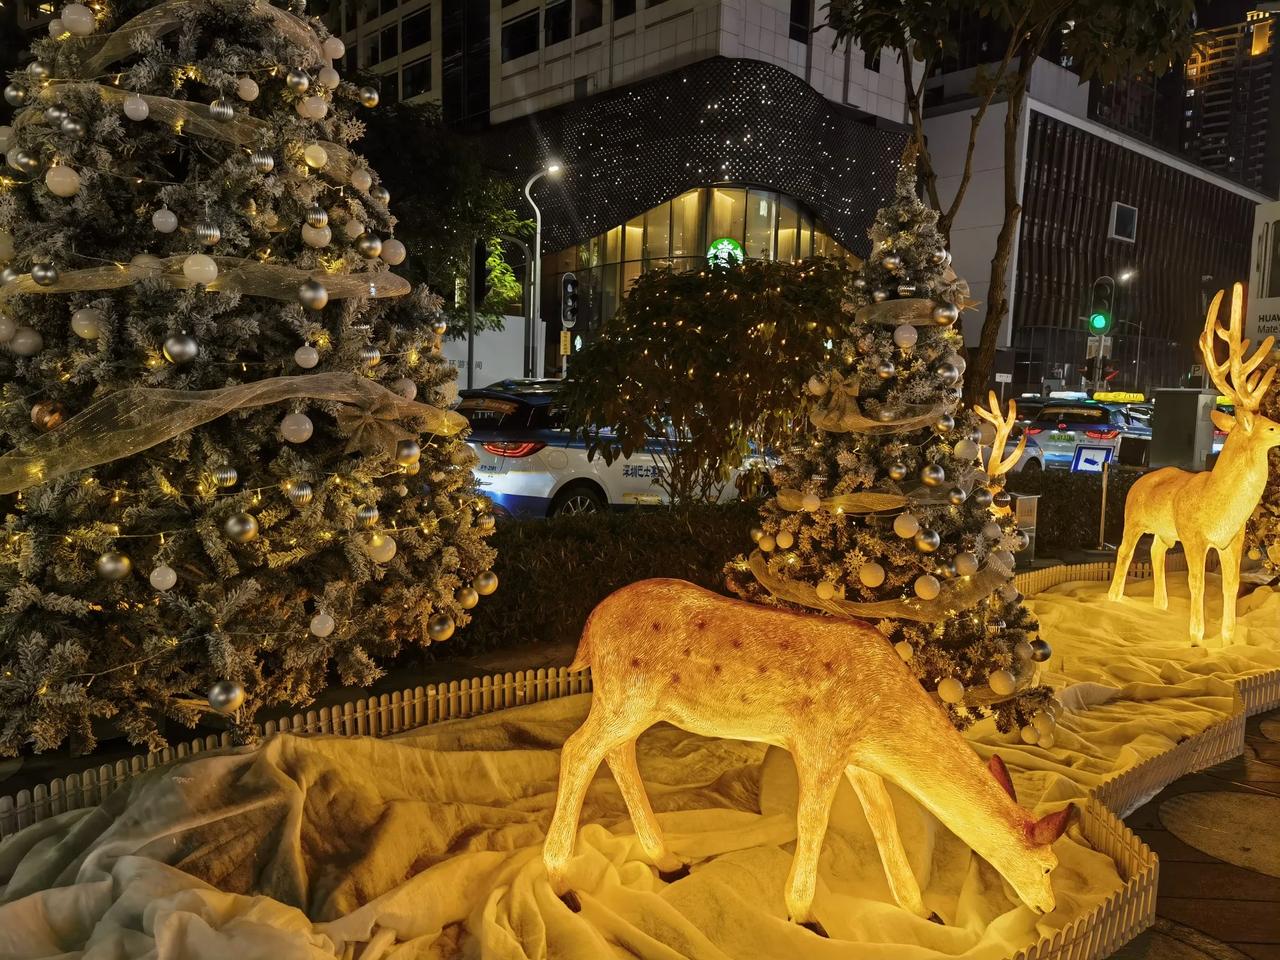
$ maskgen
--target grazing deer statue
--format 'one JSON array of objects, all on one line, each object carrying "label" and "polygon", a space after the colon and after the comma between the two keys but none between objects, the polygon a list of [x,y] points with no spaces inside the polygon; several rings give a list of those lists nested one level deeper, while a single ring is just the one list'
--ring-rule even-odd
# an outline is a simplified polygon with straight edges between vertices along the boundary
[{"label": "grazing deer statue", "polygon": [[1071,806],[1037,820],[1014,801],[1009,775],[997,757],[986,767],[881,634],[862,621],[793,613],[726,598],[680,580],[647,580],[624,587],[603,600],[589,617],[571,670],[591,667],[594,691],[589,716],[563,747],[558,795],[543,854],[553,888],[573,910],[579,905],[566,877],[585,793],[602,759],[615,776],[644,852],[665,875],[685,867],[667,848],[637,770],[635,738],[653,724],[665,721],[696,734],[765,742],[791,751],[798,776],[797,843],[784,897],[792,920],[823,932],[811,913],[819,855],[839,778],[848,776],[863,806],[895,899],[914,914],[929,916],[897,830],[894,810],[882,777],[892,780],[920,802],[1007,879],[1021,899],[1034,910],[1047,913],[1056,906],[1049,875],[1058,862],[1049,846],[1067,826]]},{"label": "grazing deer statue", "polygon": [[[1113,601],[1122,599],[1126,576],[1138,540],[1145,532],[1154,535],[1151,550],[1155,608],[1163,610],[1168,606],[1165,578],[1165,552],[1180,540],[1186,554],[1190,592],[1190,635],[1197,644],[1204,637],[1204,579],[1208,548],[1216,548],[1220,562],[1223,594],[1222,641],[1229,644],[1234,638],[1236,603],[1246,522],[1262,495],[1267,478],[1269,449],[1280,445],[1280,425],[1256,412],[1276,375],[1276,367],[1258,372],[1275,343],[1269,336],[1247,360],[1250,342],[1242,339],[1242,288],[1238,282],[1233,288],[1229,327],[1224,331],[1218,324],[1218,311],[1225,292],[1219,291],[1210,305],[1199,341],[1205,368],[1213,383],[1234,403],[1234,417],[1215,410],[1211,415],[1216,428],[1229,432],[1212,471],[1191,473],[1171,466],[1148,473],[1133,484],[1126,498],[1124,532],[1108,597]],[[1217,363],[1214,336],[1228,344],[1227,362]]]}]

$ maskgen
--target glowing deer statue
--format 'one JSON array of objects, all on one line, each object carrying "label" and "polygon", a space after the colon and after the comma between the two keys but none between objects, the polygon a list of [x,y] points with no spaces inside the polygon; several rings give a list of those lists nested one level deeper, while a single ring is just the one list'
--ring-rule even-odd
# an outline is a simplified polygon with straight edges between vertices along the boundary
[{"label": "glowing deer statue", "polygon": [[979,417],[992,425],[994,433],[986,471],[993,478],[1006,473],[1016,465],[1024,452],[1028,441],[1025,432],[1019,439],[1012,453],[1007,455],[1003,454],[1011,432],[1016,423],[1017,413],[1016,401],[1009,399],[1007,416],[1001,414],[995,391],[989,391],[988,408],[983,408],[980,404],[974,406],[974,411]]},{"label": "glowing deer statue", "polygon": [[[1275,367],[1259,372],[1275,341],[1269,336],[1247,360],[1250,342],[1242,339],[1242,288],[1238,283],[1233,286],[1229,326],[1225,331],[1216,323],[1224,291],[1219,291],[1210,305],[1199,342],[1206,371],[1219,390],[1233,401],[1235,417],[1216,411],[1211,414],[1215,427],[1229,432],[1212,471],[1191,473],[1171,466],[1151,472],[1134,483],[1126,497],[1124,533],[1108,598],[1121,600],[1128,568],[1138,541],[1145,532],[1154,535],[1151,550],[1155,607],[1164,610],[1168,605],[1165,579],[1165,553],[1176,542],[1182,542],[1187,559],[1190,594],[1190,635],[1195,642],[1203,641],[1205,564],[1209,547],[1218,550],[1223,592],[1222,641],[1229,644],[1234,638],[1236,603],[1246,522],[1262,495],[1267,478],[1269,449],[1280,445],[1280,425],[1256,412],[1277,373]],[[1228,345],[1228,360],[1219,364],[1215,355],[1214,335]]]},{"label": "glowing deer statue", "polygon": [[556,807],[543,850],[553,889],[575,910],[579,904],[566,875],[585,793],[602,759],[616,778],[642,848],[663,874],[677,873],[684,866],[667,848],[637,770],[635,740],[643,731],[662,720],[701,735],[769,743],[791,751],[798,774],[797,842],[784,897],[791,919],[822,932],[811,912],[819,855],[839,778],[848,776],[861,802],[896,901],[916,915],[929,916],[897,830],[894,810],[882,776],[898,784],[1004,876],[1027,906],[1046,913],[1056,906],[1049,875],[1058,862],[1049,846],[1067,826],[1070,806],[1037,820],[1015,802],[1007,772],[997,757],[985,767],[879,631],[861,621],[794,613],[726,598],[680,580],[647,580],[624,587],[603,600],[590,615],[571,670],[591,666],[594,691],[589,716],[564,745]]}]

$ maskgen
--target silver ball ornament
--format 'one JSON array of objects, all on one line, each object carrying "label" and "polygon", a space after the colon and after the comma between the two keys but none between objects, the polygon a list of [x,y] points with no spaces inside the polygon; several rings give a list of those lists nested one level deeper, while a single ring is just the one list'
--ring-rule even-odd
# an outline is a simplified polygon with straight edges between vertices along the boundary
[{"label": "silver ball ornament", "polygon": [[878,363],[876,369],[876,374],[880,379],[887,380],[895,376],[897,372],[895,363],[886,359]]},{"label": "silver ball ornament", "polygon": [[221,239],[221,232],[219,227],[211,222],[205,221],[196,224],[193,228],[193,233],[200,242],[206,245],[213,245],[218,243]]},{"label": "silver ball ornament", "polygon": [[261,173],[270,173],[274,168],[274,158],[270,153],[262,151],[256,151],[250,154],[250,162],[257,171]]},{"label": "silver ball ornament", "polygon": [[366,528],[374,526],[378,521],[380,514],[378,508],[372,505],[361,505],[356,512],[356,519],[359,525]]},{"label": "silver ball ornament", "polygon": [[48,122],[53,125],[57,125],[70,114],[64,104],[56,103],[45,108],[43,115]]},{"label": "silver ball ornament", "polygon": [[327,212],[321,205],[315,204],[308,208],[305,213],[305,219],[307,224],[312,227],[318,228],[328,225],[329,217]]},{"label": "silver ball ornament", "polygon": [[916,549],[923,553],[931,553],[936,551],[941,545],[941,537],[936,531],[926,528],[922,528],[915,533],[913,540]]},{"label": "silver ball ornament", "polygon": [[953,430],[955,426],[955,421],[953,417],[947,414],[938,417],[933,423],[932,428],[938,435],[943,435]]},{"label": "silver ball ornament", "polygon": [[304,93],[311,87],[311,78],[307,72],[300,68],[294,68],[289,70],[286,76],[286,83],[290,90],[296,93]]},{"label": "silver ball ornament", "polygon": [[365,257],[371,259],[378,257],[382,249],[382,240],[374,234],[364,233],[357,239],[356,244],[358,250]]},{"label": "silver ball ornament", "polygon": [[166,360],[174,365],[182,365],[192,361],[199,355],[199,343],[192,335],[182,333],[172,335],[165,340],[163,347],[163,353]]},{"label": "silver ball ornament", "polygon": [[375,346],[370,345],[362,348],[359,352],[360,359],[363,365],[369,367],[373,367],[380,364],[382,356],[381,350]]},{"label": "silver ball ornament", "polygon": [[301,304],[309,309],[319,310],[325,307],[329,300],[329,295],[326,287],[316,279],[308,279],[299,286],[298,297]]},{"label": "silver ball ornament", "polygon": [[51,70],[48,64],[42,61],[36,60],[28,64],[27,68],[27,73],[36,80],[44,80],[49,78],[51,74]]},{"label": "silver ball ornament", "polygon": [[214,479],[219,487],[227,487],[234,486],[238,481],[238,471],[233,467],[225,465],[215,469],[213,473]]},{"label": "silver ball ornament", "polygon": [[397,463],[403,466],[418,462],[421,456],[421,448],[417,441],[409,439],[398,441],[396,449],[395,458]]},{"label": "silver ball ornament", "polygon": [[952,324],[959,318],[959,310],[954,304],[946,303],[941,303],[934,307],[932,313],[932,318],[935,324],[939,326],[947,326]]},{"label": "silver ball ornament", "polygon": [[359,100],[362,106],[369,108],[373,108],[377,106],[380,100],[380,96],[377,90],[370,86],[365,86],[360,88],[359,93]]},{"label": "silver ball ornament", "polygon": [[902,266],[902,261],[900,257],[893,254],[889,254],[884,257],[881,262],[885,269],[892,271],[898,271]]},{"label": "silver ball ornament", "polygon": [[286,494],[290,501],[296,506],[304,506],[310,503],[313,498],[313,490],[311,485],[304,481],[296,481],[286,485]]},{"label": "silver ball ornament", "polygon": [[229,539],[238,544],[247,543],[257,538],[259,531],[259,525],[257,519],[252,515],[246,512],[239,512],[232,515],[225,520],[222,528]]},{"label": "silver ball ornament", "polygon": [[953,505],[959,506],[964,503],[967,498],[966,492],[961,487],[953,487],[948,492],[948,501]]},{"label": "silver ball ornament", "polygon": [[113,550],[102,553],[97,559],[96,568],[99,577],[108,581],[119,581],[129,576],[132,570],[132,561],[125,553]]},{"label": "silver ball ornament", "polygon": [[923,466],[920,472],[920,479],[923,484],[930,487],[935,487],[941,484],[945,479],[945,470],[940,464],[930,463]]},{"label": "silver ball ornament", "polygon": [[235,115],[235,109],[233,103],[229,99],[223,98],[217,98],[209,104],[209,115],[216,120],[224,122],[232,119]]},{"label": "silver ball ornament", "polygon": [[66,117],[61,121],[60,126],[61,131],[68,136],[74,139],[81,139],[86,135],[87,129],[85,125],[81,120],[71,117]]},{"label": "silver ball ornament", "polygon": [[207,697],[210,706],[219,713],[225,715],[231,714],[238,710],[243,704],[246,696],[243,686],[238,682],[227,680],[220,680],[213,685],[208,692]]},{"label": "silver ball ornament", "polygon": [[979,486],[974,488],[970,495],[975,504],[980,507],[985,508],[990,506],[992,501],[992,494],[986,487]]},{"label": "silver ball ornament", "polygon": [[32,265],[30,273],[32,280],[37,284],[43,286],[52,286],[58,282],[60,275],[58,270],[53,264],[47,263],[36,263]]},{"label": "silver ball ornament", "polygon": [[896,462],[889,465],[887,472],[891,480],[896,482],[900,482],[906,478],[908,474],[908,468],[906,464],[901,462]]},{"label": "silver ball ornament", "polygon": [[29,93],[25,88],[20,86],[15,83],[9,83],[4,90],[4,98],[12,107],[21,107],[25,105],[29,98]]},{"label": "silver ball ornament", "polygon": [[1046,662],[1052,657],[1052,649],[1049,643],[1041,638],[1038,637],[1030,641],[1031,651],[1031,658],[1036,662]]},{"label": "silver ball ornament", "polygon": [[455,630],[454,620],[446,614],[438,614],[430,619],[428,623],[428,632],[432,642],[444,642],[452,636]]},{"label": "silver ball ornament", "polygon": [[0,286],[10,283],[18,279],[21,275],[11,267],[5,267],[0,270]]},{"label": "silver ball ornament", "polygon": [[10,166],[24,174],[32,174],[40,168],[40,161],[37,156],[24,150],[14,148],[6,155],[6,159]]},{"label": "silver ball ornament", "polygon": [[961,377],[961,373],[958,368],[949,362],[943,361],[936,366],[934,371],[936,375],[943,384],[949,386],[958,383]]}]

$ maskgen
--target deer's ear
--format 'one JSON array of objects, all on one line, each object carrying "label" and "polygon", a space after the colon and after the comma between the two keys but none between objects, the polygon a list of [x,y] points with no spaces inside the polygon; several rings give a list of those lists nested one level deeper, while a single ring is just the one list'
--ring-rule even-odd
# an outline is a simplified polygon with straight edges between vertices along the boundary
[{"label": "deer's ear", "polygon": [[1225,433],[1230,431],[1236,424],[1236,418],[1228,413],[1214,409],[1210,414],[1212,422],[1217,428]]},{"label": "deer's ear", "polygon": [[1005,764],[999,755],[993,755],[988,763],[988,768],[995,779],[1012,800],[1017,801],[1013,782]]},{"label": "deer's ear", "polygon": [[1030,843],[1036,846],[1049,845],[1061,836],[1069,824],[1075,811],[1075,804],[1069,803],[1066,807],[1056,812],[1047,814],[1029,827],[1028,831]]}]

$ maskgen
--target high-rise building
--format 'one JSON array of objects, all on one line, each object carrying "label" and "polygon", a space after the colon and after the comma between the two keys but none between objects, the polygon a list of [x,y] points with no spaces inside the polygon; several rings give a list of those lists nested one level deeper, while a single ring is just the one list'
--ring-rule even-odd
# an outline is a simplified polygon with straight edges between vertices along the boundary
[{"label": "high-rise building", "polygon": [[490,160],[521,184],[553,158],[563,165],[563,175],[538,181],[534,193],[543,215],[543,318],[557,317],[558,275],[573,270],[580,280],[581,308],[574,336],[588,338],[642,271],[663,265],[683,269],[704,261],[713,242],[731,239],[748,257],[794,259],[822,253],[866,253],[866,229],[893,187],[895,167],[905,142],[904,90],[900,67],[888,50],[871,56],[858,49],[833,49],[831,31],[818,25],[823,0],[403,0],[339,0],[329,13],[347,45],[346,72],[366,71],[380,76],[383,99],[438,101],[447,121],[479,132]]},{"label": "high-rise building", "polygon": [[1255,9],[1247,12],[1244,20],[1200,31],[1184,70],[1184,106],[1179,141],[1180,152],[1204,168],[1215,171],[1274,197],[1280,193],[1280,39],[1275,12]]}]

